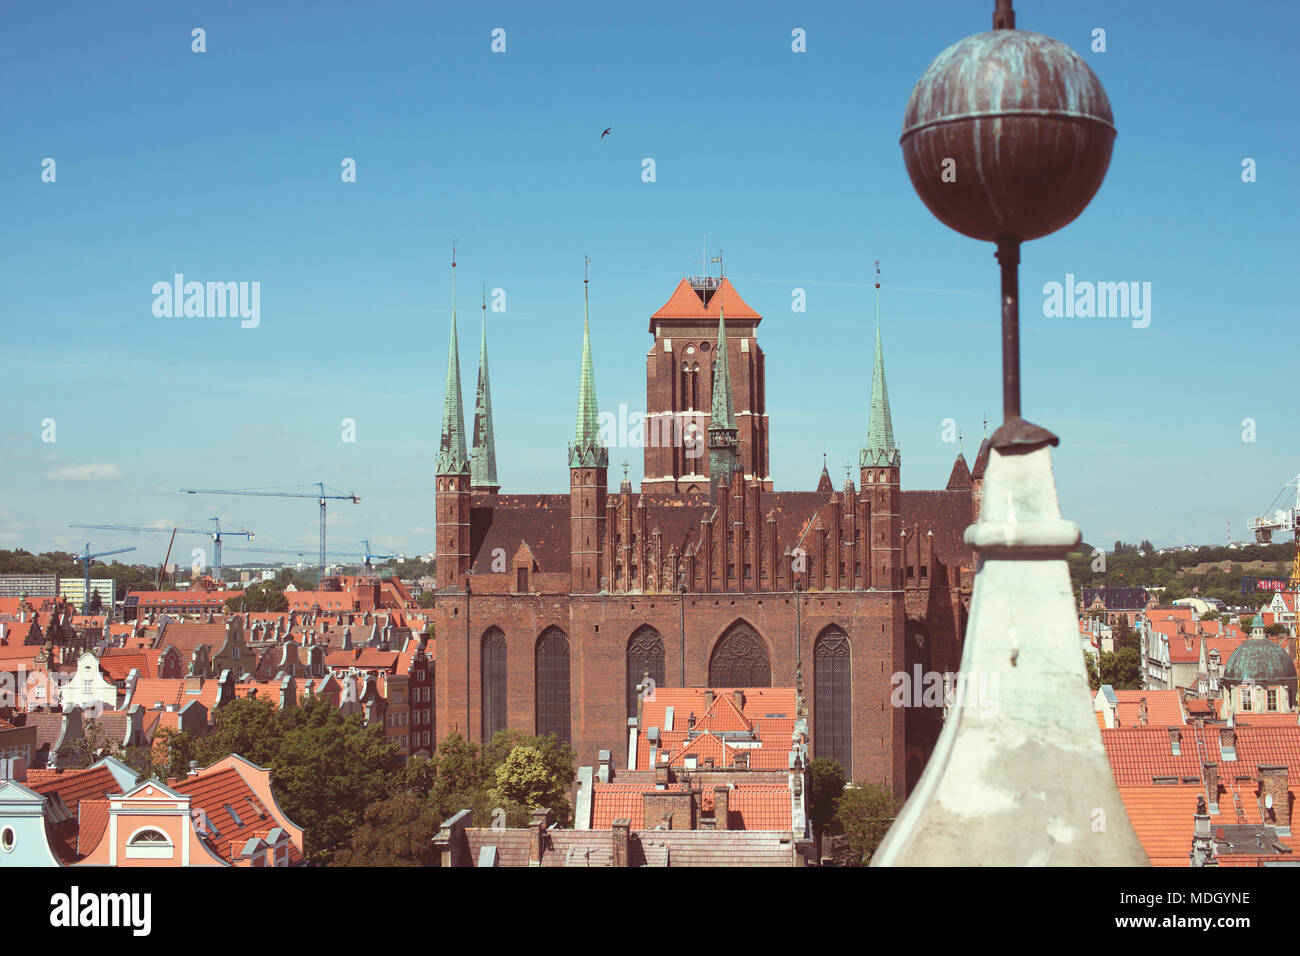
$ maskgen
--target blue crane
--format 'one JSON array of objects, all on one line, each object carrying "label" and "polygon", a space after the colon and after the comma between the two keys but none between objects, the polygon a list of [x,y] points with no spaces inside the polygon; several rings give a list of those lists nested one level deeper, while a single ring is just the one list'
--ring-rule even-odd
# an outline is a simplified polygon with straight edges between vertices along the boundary
[{"label": "blue crane", "polygon": [[213,542],[214,559],[213,564],[215,581],[220,584],[222,580],[222,536],[243,537],[249,540],[253,539],[254,533],[245,529],[233,530],[222,530],[219,517],[209,519],[215,524],[213,529],[175,527],[171,529],[163,528],[118,525],[72,524],[68,527],[75,528],[122,531],[131,532],[187,534],[196,534],[208,536]]},{"label": "blue crane", "polygon": [[323,575],[326,562],[326,500],[346,500],[355,504],[360,503],[360,496],[353,494],[326,494],[326,485],[321,482],[308,483],[318,488],[314,494],[278,491],[236,490],[199,489],[183,488],[180,492],[190,494],[214,494],[271,497],[315,498],[319,499],[320,515],[320,568]]},{"label": "blue crane", "polygon": [[[83,563],[84,573],[83,614],[90,614],[90,571],[91,561],[98,558],[134,551],[135,547],[123,548],[91,554],[90,545],[88,541],[85,546],[85,551],[83,555],[73,555],[74,560]],[[110,601],[109,614],[112,610]]]},{"label": "blue crane", "polygon": [[[372,559],[386,560],[398,556],[394,554],[376,554],[371,551],[368,540],[363,540],[364,552],[329,552],[334,558],[343,558],[347,557],[364,559],[364,566],[370,568]],[[244,553],[262,553],[288,555],[303,557],[309,552],[305,550],[244,547],[233,547],[228,550]]]}]

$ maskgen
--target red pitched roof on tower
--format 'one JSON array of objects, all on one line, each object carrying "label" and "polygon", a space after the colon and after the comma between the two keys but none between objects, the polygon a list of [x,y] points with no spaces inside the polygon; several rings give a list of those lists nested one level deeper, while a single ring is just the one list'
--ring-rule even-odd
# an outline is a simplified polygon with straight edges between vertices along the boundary
[{"label": "red pitched roof on tower", "polygon": [[651,316],[651,321],[666,319],[709,319],[716,321],[719,315],[719,304],[725,304],[728,319],[752,319],[757,323],[762,317],[747,305],[727,279],[723,277],[716,287],[705,290],[708,303],[704,304],[688,278],[683,278],[665,304]]}]

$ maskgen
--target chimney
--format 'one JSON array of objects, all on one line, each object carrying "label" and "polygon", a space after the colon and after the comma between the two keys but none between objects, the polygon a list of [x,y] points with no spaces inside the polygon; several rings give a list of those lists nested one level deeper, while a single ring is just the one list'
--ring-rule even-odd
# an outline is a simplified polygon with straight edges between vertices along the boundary
[{"label": "chimney", "polygon": [[20,783],[26,782],[27,758],[23,757],[11,757],[0,759],[0,781],[10,780]]},{"label": "chimney", "polygon": [[1209,808],[1211,813],[1218,813],[1218,790],[1219,784],[1217,763],[1206,761],[1203,766],[1205,785],[1209,801]]},{"label": "chimney", "polygon": [[714,690],[710,688],[705,690],[704,698],[705,702],[706,712],[712,708],[715,698],[715,694]]},{"label": "chimney", "polygon": [[1236,761],[1235,746],[1235,727],[1231,726],[1225,726],[1220,728],[1220,747],[1222,759],[1226,761]]},{"label": "chimney", "polygon": [[545,833],[551,821],[551,811],[547,808],[538,808],[533,810],[529,825],[529,867],[541,867]]},{"label": "chimney", "polygon": [[1172,755],[1180,755],[1180,751],[1181,733],[1179,729],[1171,727],[1168,730]]},{"label": "chimney", "polygon": [[694,730],[696,719],[693,711],[688,714],[687,723],[687,729],[688,733]]},{"label": "chimney", "polygon": [[714,787],[714,830],[729,830],[729,800],[730,788],[726,785],[719,785]]},{"label": "chimney", "polygon": [[745,696],[743,690],[737,688],[733,693],[733,701],[737,710],[743,713],[745,704]]},{"label": "chimney", "polygon": [[1281,830],[1290,831],[1290,807],[1288,787],[1288,767],[1284,765],[1259,765],[1257,768],[1260,780],[1260,796],[1264,806],[1264,819],[1268,821]]},{"label": "chimney", "polygon": [[1148,723],[1148,705],[1146,697],[1141,697],[1139,703],[1139,724],[1145,727]]},{"label": "chimney", "polygon": [[655,768],[655,790],[666,790],[669,782],[669,767],[667,762],[660,762]]},{"label": "chimney", "polygon": [[629,866],[629,841],[630,819],[622,818],[612,822],[613,844],[613,853],[612,866],[622,868]]},{"label": "chimney", "polygon": [[191,760],[189,763],[189,768],[188,777],[196,777],[199,773],[198,764],[198,760]]}]

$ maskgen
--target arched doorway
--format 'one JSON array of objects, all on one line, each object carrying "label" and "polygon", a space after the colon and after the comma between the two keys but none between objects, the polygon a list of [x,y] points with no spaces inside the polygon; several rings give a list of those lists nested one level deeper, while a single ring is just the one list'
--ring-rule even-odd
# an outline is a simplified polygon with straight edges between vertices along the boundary
[{"label": "arched doorway", "polygon": [[771,668],[765,643],[755,630],[744,621],[738,621],[730,627],[714,648],[709,665],[709,683],[711,687],[771,687]]}]

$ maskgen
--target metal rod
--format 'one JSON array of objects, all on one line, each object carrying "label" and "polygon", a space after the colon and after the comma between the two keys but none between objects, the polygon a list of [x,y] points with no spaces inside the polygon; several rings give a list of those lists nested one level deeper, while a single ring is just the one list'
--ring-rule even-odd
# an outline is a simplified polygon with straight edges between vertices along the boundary
[{"label": "metal rod", "polygon": [[1004,423],[1021,418],[1018,281],[1021,239],[998,239],[996,256],[1001,266],[1003,387]]},{"label": "metal rod", "polygon": [[996,0],[993,21],[994,30],[1003,29],[1015,29],[1015,15],[1012,6],[1012,0]]}]

